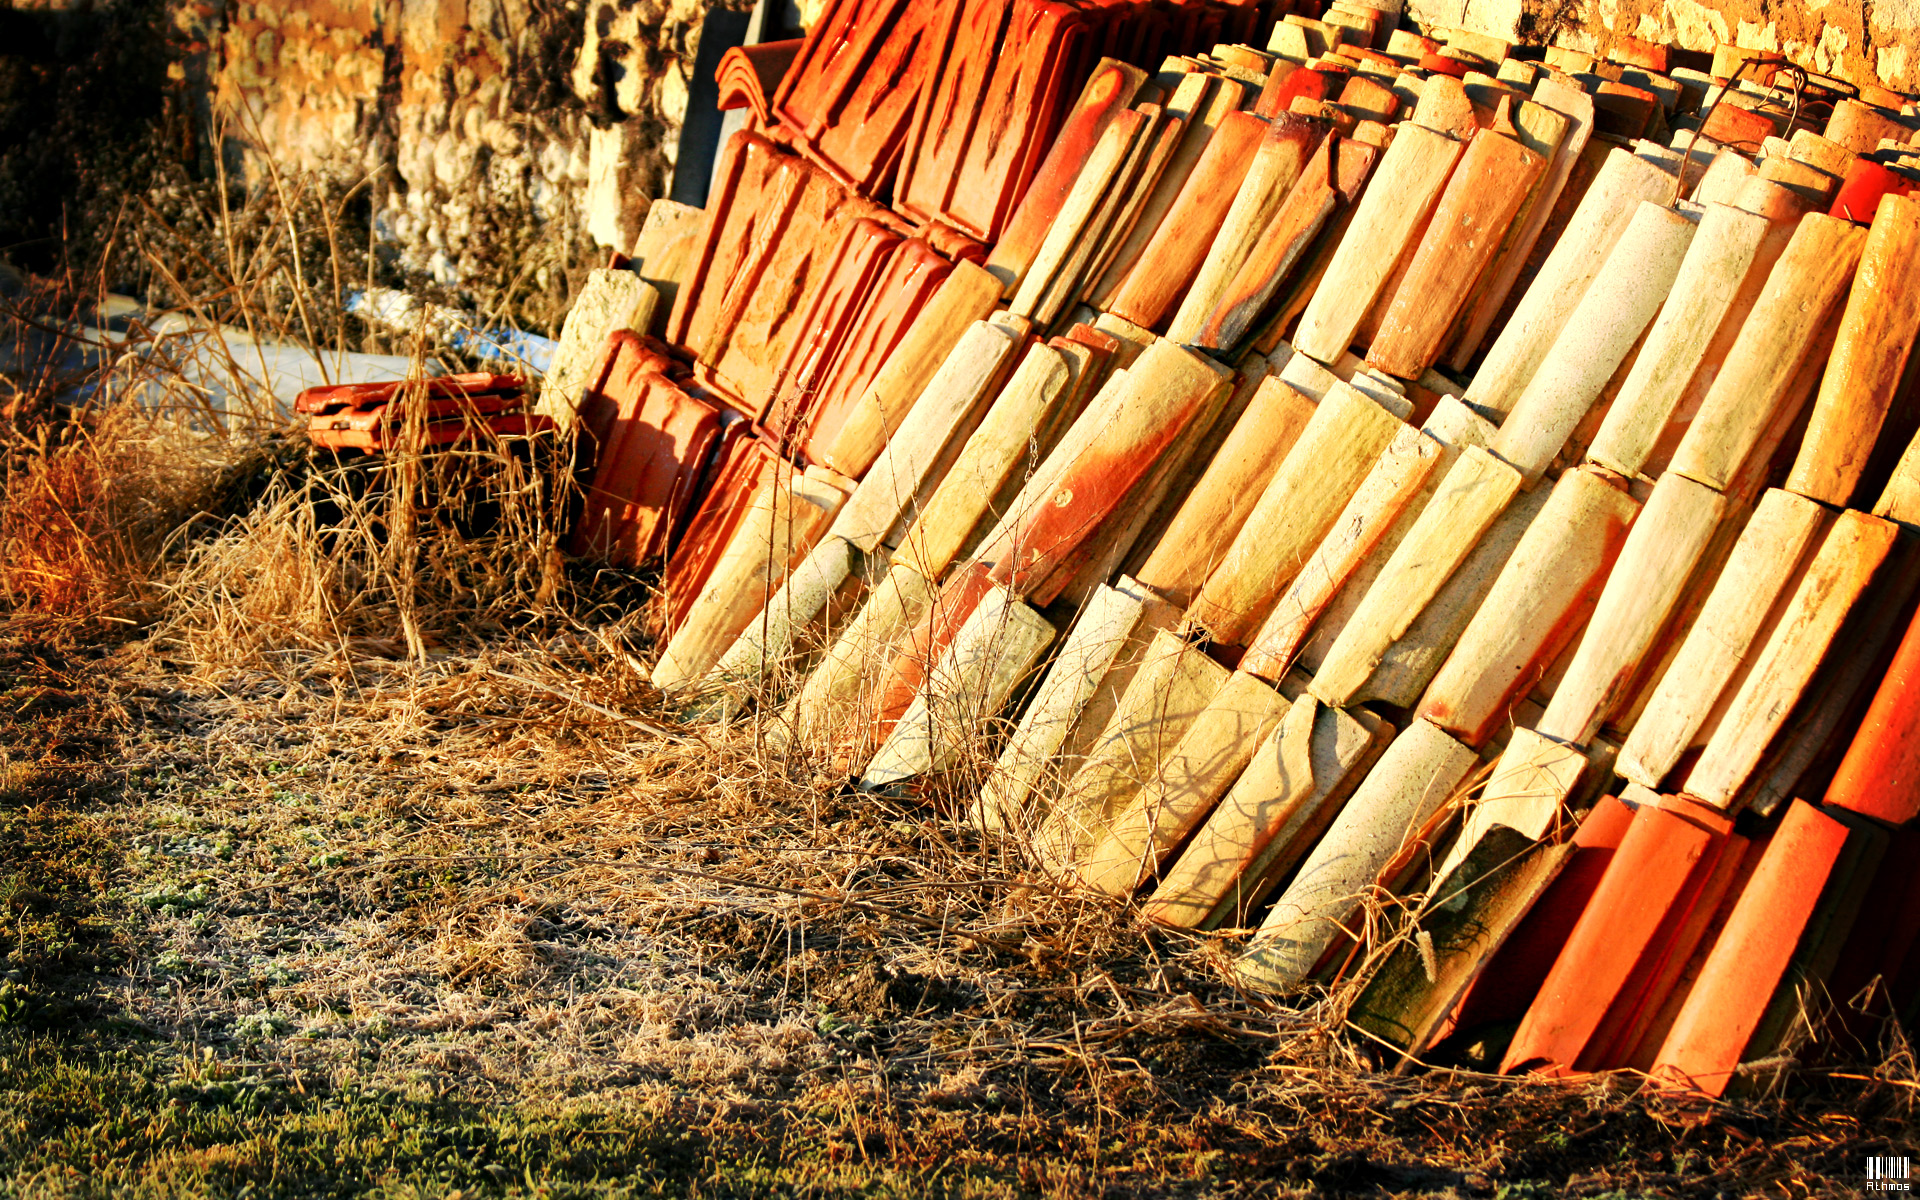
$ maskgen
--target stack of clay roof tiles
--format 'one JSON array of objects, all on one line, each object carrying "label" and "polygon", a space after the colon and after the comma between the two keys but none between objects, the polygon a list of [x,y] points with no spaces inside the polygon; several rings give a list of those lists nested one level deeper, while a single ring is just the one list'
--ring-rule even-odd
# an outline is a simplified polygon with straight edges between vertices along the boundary
[{"label": "stack of clay roof tiles", "polygon": [[550,428],[548,417],[529,414],[520,377],[475,373],[431,378],[421,383],[400,382],[332,385],[306,389],[295,399],[295,412],[308,417],[308,436],[315,446],[336,451],[383,454],[404,443],[410,422],[417,423],[420,447],[444,447],[485,438],[523,438]]},{"label": "stack of clay roof tiles", "polygon": [[1920,808],[1920,450],[1918,118],[1910,99],[1729,48],[1708,59],[1619,37],[1600,56],[1400,25],[1392,12],[1344,0],[1310,16],[1264,4],[835,0],[803,41],[722,64],[723,94],[754,117],[728,146],[705,214],[657,208],[629,271],[604,272],[570,320],[562,351],[541,410],[580,427],[593,458],[574,550],[664,566],[655,684],[716,720],[755,709],[775,740],[879,789],[971,788],[976,822],[1024,841],[1039,871],[1138,904],[1144,919],[1197,930],[1256,926],[1237,963],[1246,985],[1283,992],[1315,980],[1354,979],[1353,1024],[1405,1055],[1482,1053],[1510,1070],[1644,1069],[1668,1084],[1718,1094],[1804,1042],[1821,1014],[1856,1039],[1920,1001],[1920,889],[1903,865]]}]

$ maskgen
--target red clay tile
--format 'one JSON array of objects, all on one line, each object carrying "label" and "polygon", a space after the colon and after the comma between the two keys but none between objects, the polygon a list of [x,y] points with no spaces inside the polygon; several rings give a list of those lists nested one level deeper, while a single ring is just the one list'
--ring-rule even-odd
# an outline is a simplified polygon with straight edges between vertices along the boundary
[{"label": "red clay tile", "polygon": [[[482,440],[483,431],[494,438],[531,436],[554,428],[551,418],[535,415],[499,415],[480,421],[455,420],[430,422],[423,430],[423,446],[437,448],[472,440]],[[402,433],[392,425],[376,424],[369,428],[316,428],[308,430],[310,439],[315,446],[335,450],[351,449],[372,452],[385,452],[396,448]]]},{"label": "red clay tile", "polygon": [[1915,187],[1914,181],[1871,159],[1860,157],[1850,163],[1829,210],[1829,215],[1861,224],[1871,224],[1877,212],[1881,199],[1888,194],[1904,196],[1912,194]]},{"label": "red clay tile", "polygon": [[582,397],[582,427],[594,457],[582,511],[570,534],[567,550],[574,555],[597,554],[632,567],[669,554],[676,536],[692,516],[694,493],[724,422],[719,408],[689,394],[661,371],[661,363],[630,333],[615,333],[598,378]]},{"label": "red clay tile", "polygon": [[1861,867],[1875,870],[1885,837],[1800,801],[1793,802],[1733,910],[1656,1059],[1652,1075],[1665,1085],[1720,1096],[1729,1089],[1742,1062],[1771,1053],[1801,1003],[1799,987],[1822,985],[1850,929],[1860,896],[1870,878],[1855,880]]},{"label": "red clay tile", "polygon": [[1644,993],[1717,863],[1731,823],[1686,806],[1662,807],[1640,808],[1515,1035],[1501,1070],[1537,1070],[1557,1075],[1615,1066],[1604,1054],[1647,1000]]},{"label": "red clay tile", "polygon": [[1920,617],[1910,624],[1825,795],[1827,805],[1849,809],[1893,826],[1904,826],[1920,815]]},{"label": "red clay tile", "polygon": [[1605,797],[1587,814],[1571,839],[1573,849],[1561,871],[1488,963],[1461,1001],[1441,1037],[1519,1022],[1530,1006],[1603,877],[1633,819],[1634,809],[1616,797]]},{"label": "red clay tile", "polygon": [[[303,390],[295,400],[294,411],[303,414],[321,414],[344,410],[366,410],[388,403],[410,384],[405,381],[320,386]],[[456,397],[481,398],[491,396],[517,395],[523,390],[523,381],[517,376],[486,373],[468,373],[424,379],[424,396],[429,400]]]},{"label": "red clay tile", "polygon": [[808,408],[800,450],[809,463],[821,466],[866,387],[927,302],[952,270],[953,264],[924,240],[909,239],[896,247],[838,343]]},{"label": "red clay tile", "polygon": [[1757,154],[1767,138],[1778,135],[1779,127],[1771,117],[1722,100],[1704,120],[1700,128],[1700,135],[1724,146],[1751,154]]},{"label": "red clay tile", "polygon": [[661,633],[668,636],[678,628],[746,514],[767,473],[785,468],[780,455],[746,420],[734,420],[722,429],[709,482],[695,489],[699,505],[668,561],[661,582],[663,601],[658,613]]}]

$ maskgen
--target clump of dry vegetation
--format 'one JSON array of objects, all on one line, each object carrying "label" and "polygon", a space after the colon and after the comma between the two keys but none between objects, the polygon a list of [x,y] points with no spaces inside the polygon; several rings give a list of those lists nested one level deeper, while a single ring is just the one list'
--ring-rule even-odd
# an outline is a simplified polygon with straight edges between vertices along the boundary
[{"label": "clump of dry vegetation", "polygon": [[125,392],[145,384],[148,372],[101,361],[79,323],[88,305],[67,286],[21,279],[0,302],[0,437],[0,595],[14,612],[85,623],[135,621],[149,610],[165,543],[180,524],[194,513],[232,452],[191,428],[124,401]]},{"label": "clump of dry vegetation", "polygon": [[154,632],[155,644],[179,649],[195,664],[248,664],[264,653],[292,650],[404,652],[423,659],[431,646],[495,635],[548,609],[566,587],[565,565],[556,546],[566,498],[554,466],[564,448],[555,441],[521,439],[426,454],[417,448],[380,460],[336,460],[322,453],[300,471],[272,475],[251,508],[233,517],[218,533],[188,546],[167,586],[168,612]]},{"label": "clump of dry vegetation", "polygon": [[14,441],[5,452],[5,506],[0,511],[0,589],[10,606],[80,619],[117,617],[149,600],[161,544],[193,503],[197,471],[153,430],[137,428],[139,421],[125,410],[117,409],[57,430],[41,425],[37,442]]},{"label": "clump of dry vegetation", "polygon": [[[272,392],[273,356],[258,346],[306,347],[324,376],[349,352],[408,355],[418,368],[473,369],[472,358],[346,313],[342,300],[348,288],[409,284],[371,250],[364,185],[274,173],[248,192],[235,187],[217,161],[206,180],[163,165],[149,191],[126,198],[119,238],[101,249],[97,268],[52,279],[14,278],[0,292],[0,446],[5,504],[0,514],[0,593],[13,608],[51,620],[151,622],[193,639],[197,651],[234,658],[279,640],[403,635],[418,653],[431,625],[492,627],[559,594],[557,534],[567,498],[555,466],[572,448],[558,443],[487,445],[451,453],[407,452],[376,469],[310,453]],[[146,295],[148,308],[109,324],[111,278]],[[484,297],[507,317],[516,285],[509,280]]]}]

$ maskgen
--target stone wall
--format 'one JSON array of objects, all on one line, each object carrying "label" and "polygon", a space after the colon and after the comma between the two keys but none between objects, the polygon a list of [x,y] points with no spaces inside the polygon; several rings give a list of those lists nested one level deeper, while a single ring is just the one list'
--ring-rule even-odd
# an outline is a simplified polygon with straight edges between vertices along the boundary
[{"label": "stone wall", "polygon": [[[511,250],[540,286],[551,271],[631,241],[649,198],[662,193],[670,175],[706,0],[213,0],[177,0],[178,23],[204,61],[182,69],[201,77],[249,160],[269,151],[285,166],[323,169],[367,180],[375,195],[378,233],[401,253],[402,264],[449,284],[501,271],[500,254]],[[1465,26],[1520,41],[1600,49],[1614,33],[1706,51],[1722,40],[1775,51],[1826,73],[1920,91],[1920,0],[1819,0],[1801,5],[1762,0],[1410,0],[1409,15],[1426,24]]]},{"label": "stone wall", "polygon": [[[269,157],[282,172],[316,170],[366,191],[376,238],[403,271],[509,300],[537,325],[559,317],[580,271],[612,246],[629,246],[649,199],[666,191],[707,0],[5,0],[0,10],[22,20],[162,5],[176,39],[165,85],[148,85],[172,113],[166,139],[193,141],[188,124],[211,130],[229,168],[262,183]],[[1409,0],[1409,16],[1426,25],[1460,25],[1519,41],[1597,50],[1618,33],[1705,51],[1722,41],[1778,51],[1821,72],[1920,92],[1920,0]],[[30,96],[41,76],[19,75],[15,91]],[[29,163],[6,176],[30,181],[45,172]]]},{"label": "stone wall", "polygon": [[398,255],[400,266],[451,286],[486,278],[547,290],[561,273],[630,243],[651,197],[662,193],[670,173],[706,0],[259,0],[180,0],[173,12],[187,50],[175,76],[209,95],[208,114],[229,158],[252,182],[264,179],[268,156],[280,171],[319,171],[370,189],[378,238]]},{"label": "stone wall", "polygon": [[1518,41],[1559,44],[1585,51],[1602,50],[1609,35],[1623,35],[1691,50],[1710,51],[1723,42],[1778,53],[1814,71],[1854,82],[1877,81],[1897,90],[1920,93],[1920,0],[1631,0],[1410,0],[1408,12],[1417,22],[1462,27]]}]

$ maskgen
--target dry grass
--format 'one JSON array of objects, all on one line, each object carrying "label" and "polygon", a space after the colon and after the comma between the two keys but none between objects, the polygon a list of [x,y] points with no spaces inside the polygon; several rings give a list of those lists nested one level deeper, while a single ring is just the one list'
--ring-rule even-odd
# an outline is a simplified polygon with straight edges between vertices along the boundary
[{"label": "dry grass", "polygon": [[202,479],[217,462],[201,437],[175,423],[159,421],[129,404],[112,402],[131,375],[93,353],[78,324],[88,309],[71,281],[20,280],[0,301],[0,508],[0,597],[16,612],[31,611],[46,618],[90,623],[127,618],[149,602],[164,540],[195,507]]},{"label": "dry grass", "polygon": [[[242,194],[219,172],[206,182],[166,173],[130,203],[103,250],[103,262],[134,266],[152,307],[111,334],[92,327],[108,302],[106,268],[26,281],[0,301],[0,486],[0,594],[13,610],[57,622],[143,624],[168,612],[229,622],[224,631],[192,630],[198,650],[233,660],[261,641],[385,635],[352,627],[392,624],[417,655],[437,622],[492,625],[552,601],[562,585],[554,546],[565,496],[553,489],[555,457],[571,454],[570,445],[483,442],[454,454],[394,454],[386,471],[359,471],[306,455],[287,412],[269,395],[270,345],[308,347],[324,377],[347,351],[405,355],[423,371],[473,369],[474,361],[413,334],[386,332],[343,313],[342,296],[350,287],[403,284],[377,259],[358,214],[368,184],[270,174],[265,186]],[[511,321],[511,286],[488,304]]]},{"label": "dry grass", "polygon": [[555,486],[554,462],[567,451],[563,443],[543,438],[484,441],[444,453],[425,454],[416,447],[381,459],[339,459],[317,453],[304,470],[272,476],[255,506],[187,549],[167,588],[169,606],[153,637],[196,664],[246,664],[285,650],[338,651],[354,648],[400,650],[422,659],[433,646],[492,633],[551,612],[568,587],[557,543],[566,494]]},{"label": "dry grass", "polygon": [[[16,613],[31,612],[42,620],[84,626],[104,621],[137,624],[151,615],[169,538],[213,498],[225,472],[247,461],[280,423],[269,405],[256,402],[258,379],[228,355],[222,380],[189,373],[144,325],[111,343],[90,323],[106,299],[105,280],[69,276],[56,280],[28,279],[0,302],[0,328],[4,328],[0,402],[0,595]],[[247,402],[235,410],[216,409],[208,398],[209,381]]]},{"label": "dry grass", "polygon": [[68,425],[56,442],[45,425],[38,443],[15,442],[5,453],[4,503],[0,515],[0,594],[10,606],[83,621],[122,618],[149,603],[161,544],[186,513],[192,513],[206,469],[181,451],[193,448],[140,421],[126,409],[116,409],[93,420]]},{"label": "dry grass", "polygon": [[[11,720],[11,728],[99,732],[33,764],[5,819],[73,832],[57,845],[84,878],[33,882],[90,933],[8,934],[16,1004],[0,1043],[20,1124],[0,1127],[1,1190],[84,1163],[117,1087],[187,1095],[200,1152],[193,1177],[129,1116],[123,1146],[100,1159],[109,1179],[174,1179],[176,1193],[233,1195],[316,1119],[429,1139],[415,1150],[358,1132],[390,1170],[355,1184],[312,1167],[281,1194],[532,1194],[522,1170],[554,1170],[549,1195],[616,1195],[610,1164],[673,1195],[1491,1195],[1508,1196],[1829,1195],[1858,1176],[1860,1157],[1911,1139],[1913,1088],[1848,1072],[1803,1074],[1793,1097],[1696,1108],[1616,1074],[1569,1086],[1445,1072],[1392,1077],[1340,1033],[1338,997],[1284,1007],[1235,991],[1221,967],[1233,939],[1142,931],[1122,906],[1052,891],[1022,870],[1016,853],[919,803],[866,796],[756,749],[749,729],[669,726],[670,739],[634,727],[667,719],[623,652],[584,627],[446,649],[422,662],[295,647],[244,666],[190,668],[151,641],[85,663],[17,643],[6,650],[9,672],[43,677],[67,699]],[[522,1125],[554,1117],[608,1135],[570,1159],[545,1141],[506,1152]],[[50,1049],[87,1068],[92,1108],[51,1104]],[[437,1154],[462,1129],[480,1129],[506,1179]],[[679,1129],[698,1154],[656,1146],[662,1128]],[[131,1184],[48,1194],[134,1194]]]}]

